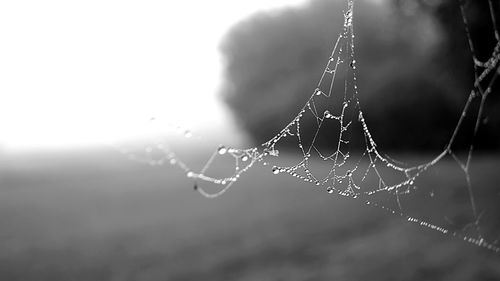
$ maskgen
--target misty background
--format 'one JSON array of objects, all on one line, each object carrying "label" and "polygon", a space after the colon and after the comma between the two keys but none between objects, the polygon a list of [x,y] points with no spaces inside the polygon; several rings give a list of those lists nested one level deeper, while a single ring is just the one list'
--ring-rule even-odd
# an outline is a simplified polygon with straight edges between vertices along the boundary
[{"label": "misty background", "polygon": [[[219,198],[210,201],[193,191],[194,182],[181,170],[168,164],[151,166],[132,161],[111,146],[102,145],[112,139],[141,157],[151,148],[150,127],[162,131],[168,122],[183,125],[165,136],[172,150],[199,172],[217,145],[259,145],[279,132],[297,113],[314,90],[338,33],[343,29],[345,1],[314,0],[301,2],[262,1],[259,5],[241,1],[188,3],[184,5],[150,6],[132,2],[68,6],[31,7],[23,11],[35,19],[10,38],[2,58],[17,69],[2,69],[6,87],[2,88],[3,108],[0,150],[0,280],[396,280],[500,280],[499,254],[408,221],[381,208],[367,206],[364,202],[330,194],[287,175],[272,175],[271,166],[256,165]],[[354,2],[354,24],[359,95],[366,121],[381,151],[411,164],[425,163],[442,151],[451,135],[474,82],[473,64],[457,0],[359,0]],[[407,214],[472,237],[477,237],[464,172],[451,157],[445,158],[417,180],[418,189],[400,198]],[[484,237],[495,246],[500,246],[499,146],[500,142],[500,89],[493,86],[477,138],[470,174]],[[470,30],[479,60],[488,59],[496,43],[486,1],[465,1]],[[27,52],[14,53],[23,38],[45,33],[47,42],[66,42],[48,53],[38,52],[36,41],[23,45]],[[475,116],[468,116],[453,148],[460,158],[469,148]],[[211,167],[209,173],[225,175],[234,171],[234,159],[221,157]],[[64,15],[65,21],[59,22],[39,17],[39,7]],[[327,150],[338,131],[321,135],[320,146]],[[291,162],[296,156],[285,142],[279,158]],[[87,25],[102,33],[72,32],[74,18],[84,32]],[[395,210],[395,202],[381,198],[378,202]],[[324,162],[311,160],[318,169],[329,168]],[[64,73],[72,79],[50,80]],[[50,62],[45,70],[37,59]],[[314,127],[316,123],[302,123],[303,128]],[[82,12],[72,17],[69,8]],[[43,68],[49,75],[32,72]],[[23,53],[26,60],[15,61]],[[37,147],[25,150],[14,147]],[[495,1],[495,14],[500,11]]]},{"label": "misty background", "polygon": [[[373,1],[364,1],[356,5],[355,37],[358,84],[363,111],[376,141],[383,150],[426,151],[438,152],[444,148],[452,134],[474,82],[473,62],[457,1],[405,1],[394,0],[381,3]],[[332,12],[345,9],[344,3],[337,1],[312,1],[302,9],[290,8],[272,13],[261,13],[236,25],[224,40],[221,49],[225,59],[226,81],[222,95],[243,128],[248,131],[255,143],[262,143],[268,140],[295,116],[315,88],[333,46],[333,41],[343,24],[343,18]],[[487,1],[471,1],[467,5],[471,33],[478,60],[487,60],[496,44]],[[476,143],[478,149],[498,149],[500,145],[500,107],[498,90],[494,87]],[[457,150],[467,149],[475,120],[472,116],[467,119],[469,131],[462,132],[456,145]],[[312,122],[306,127],[314,127]]]}]

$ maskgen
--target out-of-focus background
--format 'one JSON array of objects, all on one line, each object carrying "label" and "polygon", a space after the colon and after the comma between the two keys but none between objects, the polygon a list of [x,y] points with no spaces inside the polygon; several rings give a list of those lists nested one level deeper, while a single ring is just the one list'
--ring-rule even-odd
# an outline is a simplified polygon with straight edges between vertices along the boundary
[{"label": "out-of-focus background", "polygon": [[[456,125],[457,115],[462,109],[474,82],[472,55],[469,49],[463,21],[457,1],[360,1],[356,6],[355,15],[356,55],[359,88],[363,109],[377,143],[386,150],[440,151],[450,137],[450,129]],[[307,100],[315,87],[338,32],[344,21],[335,11],[345,10],[345,4],[340,1],[313,1],[302,9],[290,9],[272,14],[261,14],[245,21],[233,28],[222,44],[222,51],[225,56],[227,81],[223,93],[239,122],[258,144],[264,142],[294,117],[297,111]],[[497,42],[494,36],[494,27],[489,16],[488,1],[477,3],[468,0],[466,7],[470,31],[477,59],[484,61],[490,57]],[[488,118],[484,120],[476,145],[476,149],[498,149],[500,133],[499,97],[493,93],[486,109]],[[470,141],[468,132],[460,136],[457,145],[463,149]],[[467,122],[476,121],[471,117]]]},{"label": "out-of-focus background", "polygon": [[[272,174],[269,166],[256,165],[222,197],[209,201],[193,191],[193,182],[181,170],[169,165],[151,166],[132,161],[113,148],[117,146],[141,155],[160,132],[172,147],[195,170],[200,170],[218,144],[239,147],[257,145],[273,136],[295,116],[316,86],[337,35],[342,31],[347,4],[343,1],[222,1],[166,2],[156,1],[87,1],[83,3],[15,1],[0,4],[0,273],[0,280],[496,280],[500,279],[500,254],[409,222],[358,200],[333,195],[289,176]],[[474,82],[473,64],[458,1],[359,0],[354,2],[355,57],[361,103],[368,125],[381,151],[409,164],[427,162],[442,151],[451,135]],[[469,236],[477,237],[465,175],[453,158],[447,157],[416,182],[420,191],[403,197],[403,208],[408,214]],[[483,237],[498,248],[500,233],[499,147],[500,141],[500,101],[498,87],[493,87],[485,108],[469,172]],[[497,43],[487,1],[465,1],[465,8],[477,60],[487,60]],[[471,143],[474,116],[468,116],[452,148],[462,160]],[[213,164],[211,172],[222,175],[235,168],[229,158]],[[322,134],[319,145],[326,150],[337,132]],[[297,155],[285,145],[280,155],[287,162]],[[493,0],[493,15],[500,15],[500,6]],[[305,128],[316,124],[303,122]],[[470,106],[477,111],[477,101]]]}]

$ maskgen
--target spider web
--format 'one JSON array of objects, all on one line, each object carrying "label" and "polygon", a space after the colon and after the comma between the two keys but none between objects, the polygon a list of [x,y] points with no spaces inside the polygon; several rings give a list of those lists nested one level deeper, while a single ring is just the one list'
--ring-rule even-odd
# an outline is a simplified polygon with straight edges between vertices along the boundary
[{"label": "spider web", "polygon": [[[304,105],[287,125],[272,138],[259,146],[244,149],[220,146],[214,151],[199,171],[192,169],[162,139],[146,147],[141,155],[119,146],[119,150],[131,159],[153,165],[171,164],[183,170],[187,177],[194,180],[194,189],[207,198],[214,198],[222,195],[246,172],[256,164],[268,165],[274,175],[289,175],[323,189],[328,193],[354,198],[403,218],[411,222],[499,253],[498,239],[488,239],[480,223],[483,213],[478,209],[470,174],[470,166],[474,148],[473,141],[477,134],[483,118],[485,105],[500,72],[500,41],[495,8],[491,0],[488,1],[496,43],[488,59],[484,61],[478,59],[471,36],[464,2],[460,0],[460,8],[474,67],[474,83],[450,138],[442,152],[427,162],[411,165],[400,162],[382,153],[371,133],[359,99],[355,53],[353,17],[354,13],[353,0],[348,0],[342,30],[334,42],[332,50],[317,85]],[[413,206],[407,197],[411,194],[433,198],[435,192],[416,185],[445,158],[453,159],[463,173],[466,183],[467,210],[472,213],[471,220],[459,225],[434,223],[428,215],[422,214],[418,217],[411,214],[413,209],[422,209],[422,206]],[[465,156],[460,156],[455,150],[454,145],[458,135],[465,130],[465,119],[471,117],[475,119],[471,132],[472,139]],[[219,176],[211,173],[211,168],[220,157],[234,163],[226,175]],[[338,132],[336,139],[331,140],[331,150],[321,147],[315,142],[323,132]],[[293,151],[287,151],[287,156],[294,152],[295,159],[279,156],[280,147],[294,147]],[[193,137],[190,131],[178,128],[187,137]],[[353,142],[356,136],[363,140],[361,145]],[[316,124],[312,129],[301,125],[310,124]],[[478,99],[480,105],[472,106]],[[450,222],[444,210],[444,218]]]}]

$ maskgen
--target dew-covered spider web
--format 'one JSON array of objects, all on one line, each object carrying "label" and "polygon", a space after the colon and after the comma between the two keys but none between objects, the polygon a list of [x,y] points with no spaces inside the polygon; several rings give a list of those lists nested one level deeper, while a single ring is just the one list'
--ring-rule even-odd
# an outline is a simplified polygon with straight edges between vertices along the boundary
[{"label": "dew-covered spider web", "polygon": [[[132,159],[152,165],[169,164],[181,168],[194,182],[194,189],[206,198],[214,198],[222,195],[250,169],[256,165],[264,165],[276,176],[291,176],[308,184],[314,185],[328,193],[356,199],[401,217],[408,221],[496,252],[500,252],[498,226],[498,217],[494,217],[491,223],[485,223],[485,214],[487,210],[478,206],[475,195],[479,187],[472,183],[470,170],[474,147],[474,140],[482,123],[485,107],[500,72],[500,37],[497,23],[498,5],[489,0],[490,18],[496,43],[488,59],[483,61],[478,58],[470,32],[465,3],[460,2],[461,13],[474,67],[474,80],[462,111],[457,117],[456,127],[450,129],[450,139],[438,155],[423,163],[407,164],[389,157],[377,145],[377,141],[370,132],[369,118],[364,114],[358,91],[354,25],[355,8],[352,0],[348,0],[344,13],[344,22],[342,30],[334,40],[330,56],[326,59],[324,69],[315,88],[311,90],[309,98],[293,119],[270,139],[258,146],[244,149],[221,145],[215,149],[201,169],[193,169],[171,149],[166,141],[160,139],[140,152],[119,148]],[[442,186],[426,186],[427,177],[432,177],[442,168],[440,164],[445,159],[456,162],[458,172],[453,176],[462,180],[461,191],[466,199],[461,206],[462,213],[459,219],[452,216],[446,205],[435,199],[437,192],[444,199],[449,189]],[[460,153],[455,147],[456,138],[461,134],[469,134],[471,141],[465,153]],[[328,148],[318,145],[316,140],[327,131],[331,135],[332,130],[336,135]],[[222,175],[212,172],[212,168],[219,161],[230,162],[232,167]],[[465,127],[467,117],[474,120],[472,128]],[[185,136],[192,138],[192,132],[180,129]],[[284,156],[278,152],[284,150],[295,157]],[[435,220],[437,212],[444,221]],[[315,124],[312,128],[303,124]]]}]

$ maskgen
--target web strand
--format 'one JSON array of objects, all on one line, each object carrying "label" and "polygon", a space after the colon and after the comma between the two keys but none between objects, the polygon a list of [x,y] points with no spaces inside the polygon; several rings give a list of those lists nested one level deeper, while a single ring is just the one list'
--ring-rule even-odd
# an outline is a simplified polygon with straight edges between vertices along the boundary
[{"label": "web strand", "polygon": [[[463,1],[459,1],[462,18],[474,69],[474,82],[461,113],[448,141],[442,151],[429,161],[413,166],[395,160],[380,151],[370,130],[359,100],[354,35],[354,0],[347,0],[343,29],[334,42],[330,56],[327,60],[316,87],[304,105],[290,122],[272,138],[257,147],[242,149],[220,146],[214,151],[199,172],[194,171],[174,153],[164,145],[155,147],[162,152],[163,158],[154,161],[148,160],[142,162],[154,165],[161,165],[167,163],[178,167],[185,172],[187,177],[194,180],[194,189],[207,198],[215,198],[223,194],[246,172],[257,164],[268,165],[269,161],[280,159],[277,147],[286,140],[296,144],[296,149],[301,158],[294,163],[283,165],[273,165],[271,170],[273,174],[285,174],[320,187],[329,193],[362,200],[365,204],[379,208],[410,222],[494,251],[500,252],[496,242],[490,243],[484,239],[479,223],[481,216],[478,209],[470,176],[470,168],[474,147],[474,140],[478,133],[484,113],[484,107],[500,72],[499,66],[500,54],[500,38],[493,3],[488,0],[496,44],[489,58],[483,62],[478,59],[472,39]],[[401,196],[412,193],[416,188],[415,182],[427,171],[443,160],[447,155],[455,160],[464,174],[471,212],[473,217],[473,227],[477,238],[426,221],[406,214]],[[459,132],[464,126],[466,116],[475,116],[472,140],[468,148],[465,162],[459,159],[453,148]],[[210,176],[210,168],[216,159],[222,157],[234,160],[234,170],[225,177]],[[325,151],[317,144],[318,138],[324,129],[330,125],[335,125],[338,129],[337,140],[331,143],[335,151]],[[351,151],[351,135],[361,133],[364,146],[357,156]],[[309,140],[302,129],[303,119],[313,118],[316,125]],[[396,205],[395,209],[371,199],[379,194],[389,194]],[[329,166],[324,174],[318,173],[312,168],[314,155]],[[213,193],[204,188],[204,183],[214,184],[220,188]],[[335,98],[339,100],[330,107],[325,106],[323,101]],[[471,105],[475,99],[481,99],[477,111],[473,112]],[[121,151],[135,161],[138,157],[127,151]],[[395,180],[387,174],[398,176],[399,180]],[[368,178],[374,178],[373,183],[368,182]]]}]

